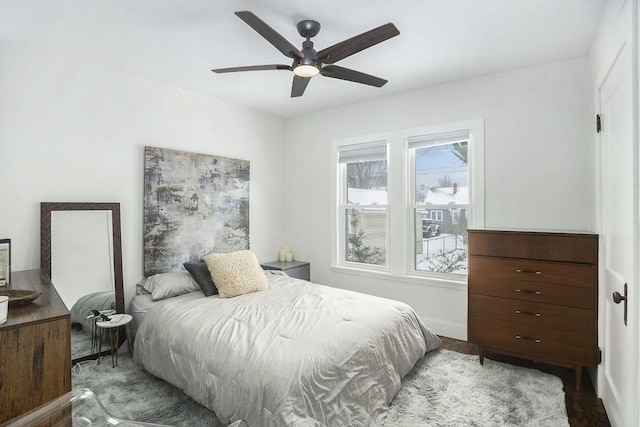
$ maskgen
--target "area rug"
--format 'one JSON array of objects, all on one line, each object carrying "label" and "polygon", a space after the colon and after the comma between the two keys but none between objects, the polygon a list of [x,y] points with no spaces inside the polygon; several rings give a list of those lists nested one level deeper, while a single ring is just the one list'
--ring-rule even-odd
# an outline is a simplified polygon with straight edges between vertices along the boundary
[{"label": "area rug", "polygon": [[[484,365],[480,365],[477,356],[463,354],[444,349],[438,349],[427,354],[403,380],[401,390],[391,403],[384,426],[393,427],[442,426],[476,426],[480,427],[501,426],[540,426],[556,427],[569,426],[562,383],[559,378],[539,371],[485,359]],[[89,388],[94,392],[113,416],[123,419],[143,421],[179,427],[184,426],[223,426],[213,412],[195,402],[180,390],[148,373],[124,354],[119,360],[117,368],[112,368],[110,359],[103,358],[100,365],[85,364],[76,368],[72,379],[74,389]]]}]

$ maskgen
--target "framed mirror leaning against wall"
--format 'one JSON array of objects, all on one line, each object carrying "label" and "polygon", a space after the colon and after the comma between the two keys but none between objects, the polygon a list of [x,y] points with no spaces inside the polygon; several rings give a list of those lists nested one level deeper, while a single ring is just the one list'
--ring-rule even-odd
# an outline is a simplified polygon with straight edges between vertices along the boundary
[{"label": "framed mirror leaning against wall", "polygon": [[[60,296],[71,313],[72,331],[72,362],[98,358],[98,348],[96,340],[95,319],[87,317],[94,310],[109,312],[124,313],[124,302],[121,241],[120,203],[72,203],[42,202],[41,207],[41,267],[50,277]],[[102,354],[108,354],[109,350],[103,342]]]}]

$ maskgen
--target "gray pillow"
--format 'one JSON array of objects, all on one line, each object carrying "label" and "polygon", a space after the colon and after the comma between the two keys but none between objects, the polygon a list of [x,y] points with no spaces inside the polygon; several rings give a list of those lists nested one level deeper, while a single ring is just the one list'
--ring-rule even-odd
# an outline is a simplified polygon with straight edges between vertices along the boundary
[{"label": "gray pillow", "polygon": [[148,277],[144,284],[145,289],[150,292],[154,301],[176,296],[192,292],[201,291],[200,287],[190,274],[185,271],[178,272],[171,272],[158,274]]},{"label": "gray pillow", "polygon": [[191,274],[193,278],[198,284],[201,288],[206,297],[213,295],[218,294],[218,290],[213,280],[210,272],[207,266],[204,262],[185,262],[183,264],[187,271]]}]

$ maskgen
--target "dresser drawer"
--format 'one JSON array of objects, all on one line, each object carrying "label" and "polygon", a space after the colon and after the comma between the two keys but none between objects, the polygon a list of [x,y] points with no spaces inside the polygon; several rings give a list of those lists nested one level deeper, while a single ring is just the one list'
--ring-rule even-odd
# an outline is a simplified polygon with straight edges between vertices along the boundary
[{"label": "dresser drawer", "polygon": [[514,258],[593,264],[597,263],[598,241],[598,236],[593,234],[546,233],[489,230],[469,230],[469,237],[468,251],[470,255],[479,255]]},{"label": "dresser drawer", "polygon": [[514,353],[533,360],[539,360],[550,359],[564,361],[574,364],[590,366],[594,366],[595,340],[592,335],[584,334],[551,328],[540,327],[523,323],[516,323],[507,321],[473,316],[469,316],[469,341],[485,346],[510,353]]},{"label": "dresser drawer", "polygon": [[586,334],[593,334],[594,314],[592,310],[511,299],[501,298],[479,295],[470,295],[469,316],[488,317],[514,322],[526,323],[531,325],[561,329]]},{"label": "dresser drawer", "polygon": [[516,281],[521,281],[593,288],[596,280],[594,267],[588,265],[555,263],[526,260],[480,257],[471,257],[469,264],[469,276],[488,276]]},{"label": "dresser drawer", "polygon": [[468,290],[469,294],[478,294],[513,299],[543,303],[548,303],[581,308],[592,309],[595,305],[595,291],[591,289],[542,283],[520,282],[507,279],[501,279],[485,276],[469,276],[469,281]]}]

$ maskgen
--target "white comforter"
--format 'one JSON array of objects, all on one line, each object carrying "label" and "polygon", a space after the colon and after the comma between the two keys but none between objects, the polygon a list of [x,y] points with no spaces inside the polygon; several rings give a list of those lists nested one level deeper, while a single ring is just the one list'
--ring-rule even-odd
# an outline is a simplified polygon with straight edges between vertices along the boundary
[{"label": "white comforter", "polygon": [[281,275],[267,274],[270,289],[227,299],[194,293],[168,299],[153,307],[147,314],[136,335],[134,358],[151,373],[175,385],[200,403],[213,410],[222,421],[246,420],[250,426],[366,426],[383,424],[388,404],[400,389],[401,379],[426,352],[439,346],[441,341],[428,330],[410,307],[400,302],[319,285]]}]

